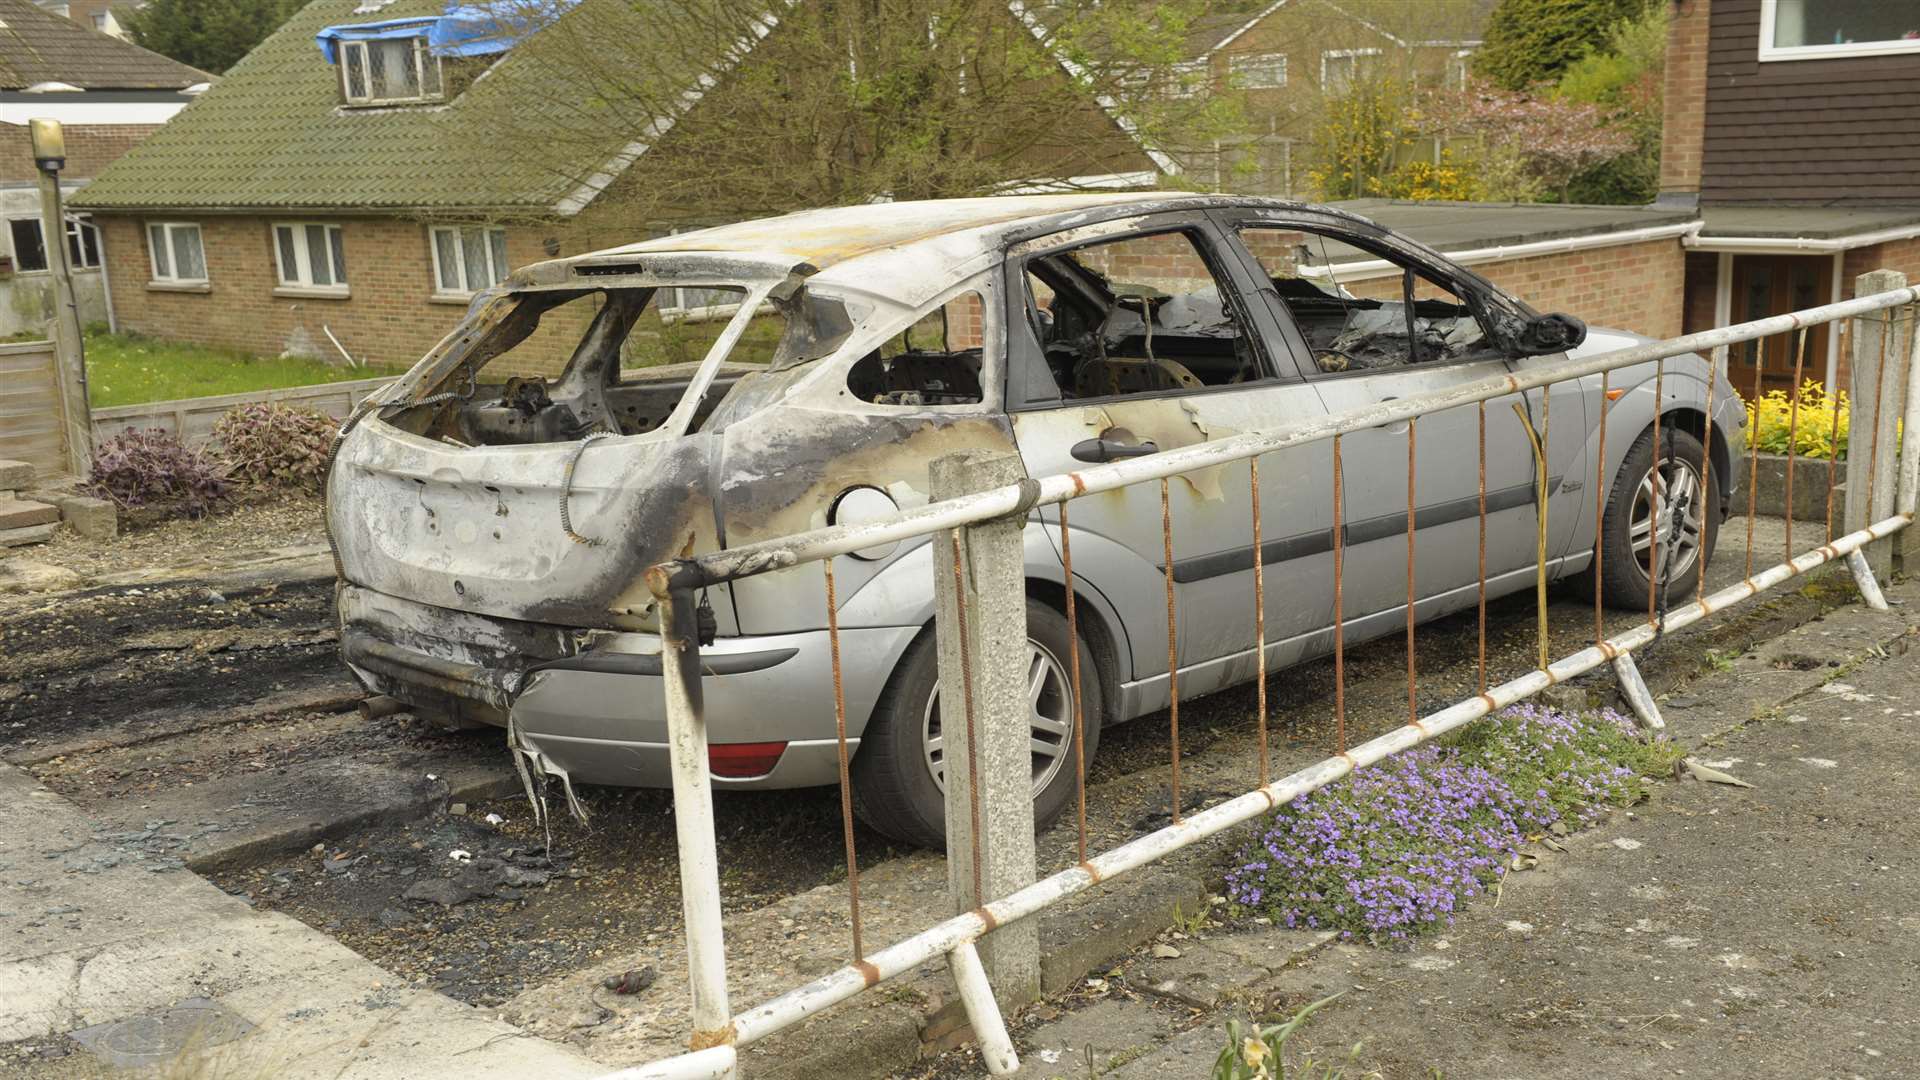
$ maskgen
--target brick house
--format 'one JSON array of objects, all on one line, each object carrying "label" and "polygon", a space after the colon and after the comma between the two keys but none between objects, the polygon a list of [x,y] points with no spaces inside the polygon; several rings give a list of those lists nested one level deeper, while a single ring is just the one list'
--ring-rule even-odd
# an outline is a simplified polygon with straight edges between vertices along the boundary
[{"label": "brick house", "polygon": [[[0,338],[38,331],[51,314],[51,287],[35,165],[30,148],[28,120],[44,116],[62,121],[68,158],[61,175],[63,194],[76,191],[187,105],[211,75],[80,25],[25,0],[0,0],[0,222]],[[106,321],[111,275],[104,269],[102,244],[95,226],[79,215],[68,220],[66,237],[83,321]]]},{"label": "brick house", "polygon": [[[476,291],[500,281],[509,269],[561,253],[632,241],[651,231],[597,213],[603,191],[655,180],[685,186],[687,177],[650,177],[644,138],[702,122],[698,100],[681,116],[654,121],[647,135],[616,131],[608,156],[544,169],[528,165],[528,156],[490,153],[497,110],[538,108],[527,97],[505,98],[516,79],[488,76],[517,61],[510,41],[484,55],[445,54],[430,39],[448,7],[443,0],[393,0],[369,16],[360,0],[314,0],[229,71],[194,107],[111,169],[76,199],[100,224],[121,325],[154,336],[228,346],[253,352],[336,358],[340,349],[363,361],[408,365],[454,327]],[[1087,122],[1100,124],[1113,175],[1158,178],[1158,166],[1113,118],[1090,106]],[[599,169],[593,182],[570,179]]]},{"label": "brick house", "polygon": [[[1856,275],[1875,268],[1899,270],[1920,281],[1920,131],[1910,121],[1920,107],[1920,7],[1867,0],[1690,0],[1674,7],[1668,47],[1660,204],[1698,208],[1703,226],[1688,242],[1684,327],[1696,331],[1849,298]],[[1794,365],[1790,344],[1779,338],[1731,350],[1728,375],[1744,392],[1758,375],[1765,389],[1789,387]],[[1821,326],[1809,333],[1806,376],[1844,387],[1848,369],[1838,335]]]}]

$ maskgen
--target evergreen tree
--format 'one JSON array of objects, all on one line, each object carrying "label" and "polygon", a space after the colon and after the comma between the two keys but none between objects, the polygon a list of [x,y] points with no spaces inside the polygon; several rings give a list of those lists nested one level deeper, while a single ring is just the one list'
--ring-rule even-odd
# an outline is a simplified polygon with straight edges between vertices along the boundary
[{"label": "evergreen tree", "polygon": [[303,0],[153,0],[124,18],[135,43],[181,62],[215,74],[224,73],[302,6]]},{"label": "evergreen tree", "polygon": [[1621,22],[1641,17],[1649,5],[1649,0],[1500,0],[1489,17],[1482,48],[1473,55],[1474,73],[1508,90],[1523,90],[1543,82],[1557,82],[1568,67],[1605,43],[1610,32]]}]

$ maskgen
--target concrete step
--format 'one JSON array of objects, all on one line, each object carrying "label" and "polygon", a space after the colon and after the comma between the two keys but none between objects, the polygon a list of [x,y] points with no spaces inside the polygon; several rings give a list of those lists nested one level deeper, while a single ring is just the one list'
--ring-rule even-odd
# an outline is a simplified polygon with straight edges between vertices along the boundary
[{"label": "concrete step", "polygon": [[0,548],[20,546],[30,544],[42,543],[52,538],[57,528],[57,522],[0,530]]},{"label": "concrete step", "polygon": [[56,522],[60,519],[60,508],[40,502],[0,496],[0,530],[9,530]]}]

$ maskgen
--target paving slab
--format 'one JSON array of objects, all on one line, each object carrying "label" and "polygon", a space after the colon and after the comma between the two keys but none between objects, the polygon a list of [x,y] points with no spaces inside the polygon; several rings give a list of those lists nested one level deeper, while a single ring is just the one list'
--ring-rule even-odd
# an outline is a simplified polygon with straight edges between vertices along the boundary
[{"label": "paving slab", "polygon": [[181,1058],[217,1060],[204,1075],[322,1075],[365,1080],[412,1076],[515,1077],[588,1077],[603,1070],[587,1059],[430,991],[415,989],[321,933],[285,916],[256,911],[168,860],[122,850],[107,840],[100,824],[14,767],[0,765],[0,987],[0,1044],[69,1036],[118,1051],[178,1035],[180,1018],[169,1009],[218,1009],[218,1038],[187,1039]]}]

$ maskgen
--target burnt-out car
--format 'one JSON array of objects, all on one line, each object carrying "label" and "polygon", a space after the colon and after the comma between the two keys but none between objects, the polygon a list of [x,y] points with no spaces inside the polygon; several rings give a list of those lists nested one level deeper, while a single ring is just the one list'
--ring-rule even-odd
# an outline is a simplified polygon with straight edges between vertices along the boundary
[{"label": "burnt-out car", "polygon": [[[994,198],[827,209],[699,231],[529,266],[476,300],[466,321],[347,427],[330,470],[327,514],[341,569],[342,653],[365,686],[427,711],[503,726],[525,765],[567,781],[664,787],[669,782],[657,610],[642,575],[654,563],[925,504],[930,462],[959,450],[1014,452],[1036,477],[1455,386],[1562,355],[1614,349],[1640,339],[1535,311],[1446,257],[1340,210],[1267,200],[1147,193]],[[1407,472],[1410,440],[1417,462],[1417,616],[1425,620],[1474,605],[1480,571],[1478,438],[1485,415],[1486,587],[1497,596],[1535,580],[1539,480],[1528,428],[1546,432],[1547,568],[1553,578],[1592,572],[1596,506],[1602,506],[1606,594],[1619,605],[1644,605],[1656,543],[1676,601],[1691,590],[1733,483],[1743,406],[1703,359],[1668,360],[1657,400],[1653,364],[1534,390],[1347,435],[1343,440],[1344,619],[1349,643],[1403,627],[1407,597]],[[1068,641],[1057,507],[1034,511],[1026,528],[1034,787],[1042,820],[1061,809],[1074,788],[1068,649],[1080,650],[1087,716],[1111,725],[1169,704],[1165,551],[1157,483],[1079,499],[1070,510],[1080,641]],[[783,788],[836,782],[835,723],[822,565],[815,562],[708,589],[698,599],[713,780],[721,787]],[[942,836],[943,722],[934,652],[932,546],[923,540],[845,555],[834,563],[854,792],[862,814],[885,833],[924,844]],[[1254,678],[1252,487],[1246,462],[1187,473],[1169,483],[1180,695],[1199,696]],[[1331,652],[1334,605],[1332,447],[1324,441],[1268,454],[1259,467],[1269,668]],[[1390,273],[1343,286],[1333,249],[1393,264]],[[1667,436],[1657,462],[1652,430],[1657,407]],[[1712,491],[1701,484],[1711,422]]]}]

